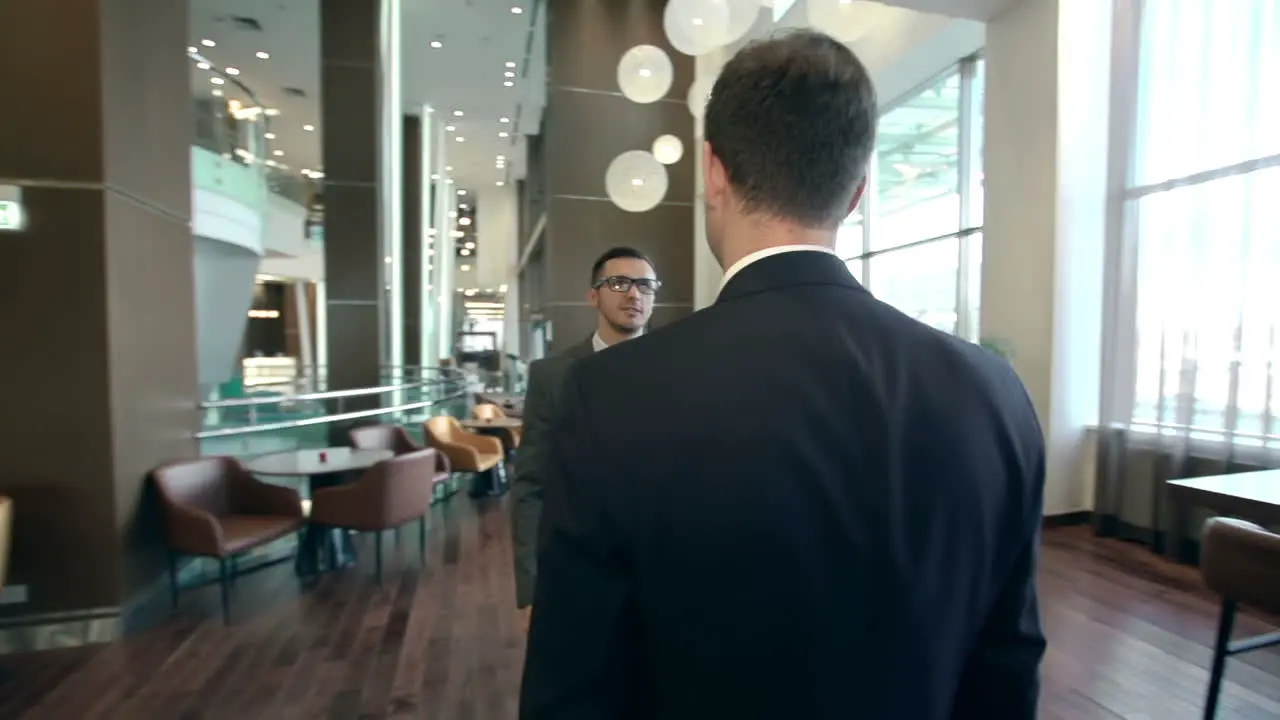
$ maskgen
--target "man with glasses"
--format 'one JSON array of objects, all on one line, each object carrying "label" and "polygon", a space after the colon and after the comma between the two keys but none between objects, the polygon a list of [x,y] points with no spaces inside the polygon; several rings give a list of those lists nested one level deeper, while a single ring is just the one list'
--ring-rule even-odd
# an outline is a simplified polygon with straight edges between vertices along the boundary
[{"label": "man with glasses", "polygon": [[515,481],[513,485],[512,529],[518,607],[524,610],[527,624],[537,573],[536,557],[538,532],[544,485],[555,480],[548,477],[548,450],[561,382],[568,367],[581,358],[642,334],[651,315],[656,292],[661,286],[652,264],[644,254],[634,248],[616,247],[605,252],[593,265],[587,300],[597,310],[596,331],[592,336],[557,355],[531,363],[524,409],[524,433],[517,461]]}]

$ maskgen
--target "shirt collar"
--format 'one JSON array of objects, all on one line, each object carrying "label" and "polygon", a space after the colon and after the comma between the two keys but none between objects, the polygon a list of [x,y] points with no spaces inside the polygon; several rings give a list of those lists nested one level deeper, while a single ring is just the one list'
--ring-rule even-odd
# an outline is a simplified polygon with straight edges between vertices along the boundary
[{"label": "shirt collar", "polygon": [[722,291],[731,279],[742,270],[749,265],[765,258],[784,253],[806,251],[824,252],[832,255],[836,254],[831,248],[809,244],[790,245],[776,246],[753,252],[740,259],[725,271],[720,287]]},{"label": "shirt collar", "polygon": [[[603,340],[597,331],[592,337],[592,347],[594,352],[599,352],[611,346]],[[638,337],[644,333],[639,333],[634,337]]]}]

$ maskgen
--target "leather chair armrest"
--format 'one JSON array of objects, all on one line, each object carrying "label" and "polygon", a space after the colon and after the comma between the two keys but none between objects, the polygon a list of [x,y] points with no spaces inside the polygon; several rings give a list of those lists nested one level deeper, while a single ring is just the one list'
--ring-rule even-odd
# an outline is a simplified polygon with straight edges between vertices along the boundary
[{"label": "leather chair armrest", "polygon": [[174,503],[167,503],[165,509],[166,535],[170,549],[186,554],[216,557],[222,556],[224,544],[221,526],[213,515],[205,511],[188,506]]},{"label": "leather chair armrest", "polygon": [[359,482],[320,489],[313,492],[311,498],[312,503],[310,518],[310,522],[337,527],[359,529],[367,524],[364,516],[368,514],[365,510],[371,505],[368,497],[370,487],[362,481]]},{"label": "leather chair armrest", "polygon": [[450,474],[452,471],[452,465],[449,457],[444,453],[439,451],[438,449],[432,448],[436,457],[436,472],[439,474]]},{"label": "leather chair armrest", "polygon": [[479,463],[479,453],[473,448],[466,444],[449,442],[437,442],[434,447],[441,455],[445,456],[451,467],[463,470],[470,470],[477,467]]},{"label": "leather chair armrest", "polygon": [[468,446],[479,453],[491,453],[503,454],[503,448],[501,440],[497,437],[481,435],[477,433],[465,433],[460,436]]}]

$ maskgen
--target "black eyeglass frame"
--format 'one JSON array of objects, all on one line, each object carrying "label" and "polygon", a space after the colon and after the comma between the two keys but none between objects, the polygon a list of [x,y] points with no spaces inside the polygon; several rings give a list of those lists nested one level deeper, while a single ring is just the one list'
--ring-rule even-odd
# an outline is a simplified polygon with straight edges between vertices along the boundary
[{"label": "black eyeglass frame", "polygon": [[[635,278],[623,275],[610,275],[602,278],[592,285],[592,289],[598,290],[602,287],[607,285],[612,292],[628,293],[634,285],[643,295],[653,295],[661,288],[662,282],[655,278]],[[646,291],[646,287],[651,288]]]}]

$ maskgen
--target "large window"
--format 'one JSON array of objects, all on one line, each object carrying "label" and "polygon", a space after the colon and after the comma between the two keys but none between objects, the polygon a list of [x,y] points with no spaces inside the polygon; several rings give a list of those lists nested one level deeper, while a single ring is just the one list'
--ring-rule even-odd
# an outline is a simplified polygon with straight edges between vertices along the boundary
[{"label": "large window", "polygon": [[1149,0],[1135,4],[1129,71],[1116,82],[1132,84],[1133,106],[1120,108],[1118,133],[1132,149],[1113,242],[1116,318],[1108,335],[1114,386],[1113,420],[1132,422],[1136,427],[1255,446],[1280,440],[1280,231],[1280,3],[1276,0]]},{"label": "large window", "polygon": [[868,192],[861,208],[846,220],[837,236],[837,252],[845,258],[851,272],[880,299],[931,326],[972,339],[977,338],[982,211],[981,112],[983,101],[983,62],[976,57],[960,64],[886,111],[881,117]]}]

